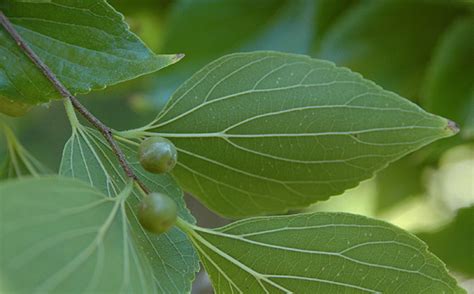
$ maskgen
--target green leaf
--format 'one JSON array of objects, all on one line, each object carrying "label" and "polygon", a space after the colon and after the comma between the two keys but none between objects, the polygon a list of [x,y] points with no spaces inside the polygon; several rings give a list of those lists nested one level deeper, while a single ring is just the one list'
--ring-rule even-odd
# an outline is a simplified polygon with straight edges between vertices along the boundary
[{"label": "green leaf", "polygon": [[[99,89],[155,71],[177,61],[180,57],[176,55],[155,55],[133,34],[128,30],[128,26],[123,20],[123,16],[117,12],[103,0],[88,0],[84,1],[64,0],[25,2],[8,0],[0,2],[0,8],[14,25],[15,28],[28,44],[51,69],[65,86],[73,93],[86,93],[93,89]],[[0,99],[1,111],[10,114],[21,114],[29,106],[61,98],[58,92],[23,52],[19,48],[5,30],[0,29]]]},{"label": "green leaf", "polygon": [[31,175],[36,177],[42,174],[52,173],[40,162],[23,146],[10,128],[5,124],[0,121],[0,137],[2,137],[2,132],[6,140],[6,153],[3,157],[0,167],[0,180],[12,178],[19,178]]},{"label": "green leaf", "polygon": [[474,206],[467,208],[463,208],[459,210],[454,220],[450,223],[438,231],[434,232],[419,233],[418,237],[425,241],[433,252],[443,259],[450,268],[454,270],[469,274],[474,274],[474,254],[473,250],[474,246]]},{"label": "green leaf", "polygon": [[187,225],[189,234],[198,251],[217,293],[465,293],[448,274],[443,263],[427,250],[426,245],[414,236],[396,227],[385,222],[356,215],[341,213],[313,213],[279,217],[265,217],[246,219],[215,230],[211,230]]},{"label": "green leaf", "polygon": [[380,87],[345,68],[335,67],[332,63],[298,55],[269,52],[256,52],[228,55],[206,66],[177,90],[157,119],[145,128],[173,141],[179,151],[178,164],[173,172],[184,189],[194,194],[212,209],[225,216],[238,217],[283,211],[304,206],[340,193],[366,179],[392,161],[437,139],[453,135],[457,131],[450,121],[425,112],[414,104],[391,92],[385,91]]},{"label": "green leaf", "polygon": [[134,240],[125,212],[124,199],[130,192],[130,185],[117,198],[109,198],[87,184],[71,179],[56,177],[4,181],[0,186],[0,238],[1,242],[0,259],[0,271],[2,279],[0,290],[5,293],[61,293],[84,292],[104,293],[135,292],[142,293],[156,291],[149,265]]},{"label": "green leaf", "polygon": [[[182,293],[189,292],[194,275],[199,270],[198,258],[190,242],[184,233],[175,227],[166,234],[158,235],[145,231],[138,222],[136,206],[143,195],[135,188],[127,200],[126,210],[130,217],[131,228],[137,236],[137,243],[144,252],[151,266],[157,289],[163,293]],[[110,197],[114,197],[124,186],[127,180],[108,144],[98,132],[84,127],[80,125],[76,125],[73,130],[73,135],[66,144],[63,153],[63,158],[61,163],[60,174],[84,180],[105,193]],[[120,144],[129,162],[133,163],[133,168],[147,187],[155,191],[167,194],[176,202],[179,208],[179,216],[191,222],[196,222],[184,205],[182,190],[169,175],[152,175],[146,172],[139,166],[136,147]]]},{"label": "green leaf", "polygon": [[458,21],[449,29],[435,53],[428,75],[424,91],[424,104],[429,110],[457,121],[461,125],[463,133],[467,137],[474,137],[474,31],[474,17],[470,17]]},{"label": "green leaf", "polygon": [[430,60],[432,51],[440,35],[456,16],[462,13],[462,9],[449,1],[437,1],[403,1],[390,0],[386,1],[362,1],[341,18],[328,32],[321,44],[321,52],[316,57],[333,61],[337,64],[346,66],[360,73],[384,87],[412,99],[417,98],[427,65]]}]

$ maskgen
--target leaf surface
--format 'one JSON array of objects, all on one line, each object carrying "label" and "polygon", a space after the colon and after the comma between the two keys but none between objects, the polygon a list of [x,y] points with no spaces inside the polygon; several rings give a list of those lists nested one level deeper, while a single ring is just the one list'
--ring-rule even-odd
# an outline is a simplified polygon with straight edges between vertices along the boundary
[{"label": "leaf surface", "polygon": [[[130,31],[122,16],[103,0],[76,1],[72,0],[26,1],[7,0],[0,3],[0,8],[13,24],[15,28],[33,50],[47,64],[60,80],[73,94],[86,93],[94,89],[99,89],[155,71],[177,61],[180,57],[176,55],[155,55]],[[0,32],[0,111],[12,115],[19,115],[25,112],[29,106],[61,98],[58,92],[2,28]]]},{"label": "leaf surface", "polygon": [[206,66],[178,89],[159,116],[148,128],[157,134],[171,139],[179,151],[178,166],[172,171],[184,189],[201,199],[207,206],[225,216],[238,217],[277,212],[304,206],[340,193],[366,179],[391,162],[435,140],[452,135],[457,131],[450,121],[427,113],[409,101],[380,87],[345,68],[335,67],[332,63],[298,55],[270,52],[256,52],[227,55]]},{"label": "leaf surface", "polygon": [[156,292],[156,286],[153,282],[150,266],[138,248],[126,217],[124,199],[130,191],[130,186],[115,198],[109,198],[87,184],[76,180],[58,177],[49,177],[6,181],[0,184],[0,238],[1,242],[0,259],[0,269],[2,280],[0,291],[7,293],[61,293],[84,292],[104,293],[135,292],[143,293]]},{"label": "leaf surface", "polygon": [[456,280],[449,275],[441,261],[427,250],[426,245],[416,237],[388,223],[356,215],[341,213],[313,213],[279,217],[265,217],[246,219],[215,230],[211,230],[195,227],[189,229],[191,238],[195,245],[217,293],[466,293],[456,285]]},{"label": "leaf surface", "polygon": [[[127,200],[127,212],[129,216],[132,229],[137,236],[137,243],[144,252],[151,266],[155,283],[158,290],[163,293],[182,293],[189,292],[194,275],[199,268],[197,256],[190,242],[183,232],[175,228],[165,234],[159,235],[149,233],[142,228],[138,221],[136,208],[143,194],[135,188]],[[126,183],[126,178],[109,146],[98,132],[79,125],[74,128],[73,135],[66,144],[63,153],[63,158],[61,163],[60,174],[84,180],[100,190],[110,197],[114,197]],[[196,222],[185,206],[181,189],[169,175],[152,175],[144,171],[139,164],[135,146],[120,144],[123,150],[136,173],[149,189],[169,195],[177,204],[179,208],[179,215],[188,221]]]}]

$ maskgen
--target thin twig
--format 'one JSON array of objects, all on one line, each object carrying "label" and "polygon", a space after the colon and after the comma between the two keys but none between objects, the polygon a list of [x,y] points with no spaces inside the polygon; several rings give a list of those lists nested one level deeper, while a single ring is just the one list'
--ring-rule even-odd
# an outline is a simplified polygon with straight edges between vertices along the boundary
[{"label": "thin twig", "polygon": [[147,195],[150,191],[134,172],[127,161],[125,155],[113,137],[113,134],[111,129],[92,114],[88,109],[83,106],[75,96],[71,94],[67,88],[62,84],[51,70],[28,45],[18,33],[11,23],[0,9],[0,23],[21,49],[40,70],[64,98],[70,100],[74,108],[101,133],[109,144],[113,152],[116,156],[127,177],[133,179]]}]

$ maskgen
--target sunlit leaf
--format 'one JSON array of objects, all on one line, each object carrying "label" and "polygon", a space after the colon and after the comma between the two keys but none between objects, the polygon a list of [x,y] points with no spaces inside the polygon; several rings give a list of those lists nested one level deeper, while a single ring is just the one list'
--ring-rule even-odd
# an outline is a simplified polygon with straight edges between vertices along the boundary
[{"label": "sunlit leaf", "polygon": [[148,293],[156,291],[150,266],[135,242],[126,215],[124,201],[130,190],[130,186],[115,198],[110,198],[85,183],[66,178],[49,177],[47,178],[15,180],[0,183],[0,238],[1,242],[0,259],[0,274],[2,281],[0,289],[3,293],[70,293],[74,292],[95,293],[117,293],[121,292]]},{"label": "sunlit leaf", "polygon": [[256,52],[228,55],[210,64],[197,73],[175,92],[167,106],[147,129],[172,140],[179,152],[178,164],[173,173],[184,188],[220,214],[237,217],[284,211],[290,208],[298,208],[340,193],[366,179],[391,162],[435,140],[455,134],[458,130],[448,120],[427,113],[411,102],[385,90],[347,69],[336,67],[331,63],[304,56],[272,52]]},{"label": "sunlit leaf", "polygon": [[342,213],[314,213],[290,216],[251,218],[214,230],[188,226],[189,233],[211,278],[214,287],[217,293],[465,293],[448,273],[440,260],[428,251],[426,245],[414,236],[390,224],[361,216]]},{"label": "sunlit leaf", "polygon": [[[150,234],[140,226],[136,213],[136,206],[143,195],[135,188],[127,200],[127,212],[130,216],[131,227],[137,236],[137,243],[144,252],[151,265],[157,289],[163,293],[182,293],[190,291],[191,282],[194,278],[195,272],[199,269],[197,256],[189,240],[179,229],[175,228],[163,235]],[[73,134],[65,146],[60,170],[60,174],[84,180],[101,190],[110,197],[114,197],[127,182],[126,178],[109,146],[98,132],[78,125],[74,127]],[[181,190],[169,175],[152,175],[144,171],[137,162],[136,148],[127,145],[121,144],[129,162],[133,164],[134,170],[149,189],[167,194],[179,205],[179,215],[189,221],[194,222],[194,219],[186,208],[183,199],[183,195]]]},{"label": "sunlit leaf", "polygon": [[[128,30],[128,26],[123,20],[123,16],[117,12],[103,0],[76,1],[72,0],[26,1],[7,0],[0,2],[0,8],[14,25],[15,28],[28,44],[52,70],[63,84],[73,93],[86,93],[93,89],[99,89],[152,72],[175,62],[180,58],[175,55],[155,55],[133,34]],[[47,102],[61,97],[51,84],[22,51],[2,27],[0,34],[0,111],[9,114],[21,114],[30,105]]]}]

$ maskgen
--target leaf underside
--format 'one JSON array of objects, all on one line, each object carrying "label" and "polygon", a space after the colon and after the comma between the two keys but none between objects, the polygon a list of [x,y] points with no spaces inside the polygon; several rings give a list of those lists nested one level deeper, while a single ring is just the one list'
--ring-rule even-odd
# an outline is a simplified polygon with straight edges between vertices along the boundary
[{"label": "leaf underside", "polygon": [[304,56],[272,52],[253,52],[227,55],[206,66],[178,89],[151,127],[154,132],[173,141],[179,152],[179,161],[173,173],[184,188],[199,198],[209,207],[220,214],[231,217],[240,217],[285,211],[291,208],[298,208],[340,193],[366,179],[391,162],[435,140],[455,134],[456,130],[448,120],[428,113],[409,101],[380,87],[345,68],[340,68],[331,63]]},{"label": "leaf underside", "polygon": [[[165,234],[159,235],[149,233],[142,228],[137,219],[136,210],[138,203],[143,195],[135,188],[127,200],[127,212],[129,216],[132,229],[136,235],[137,242],[147,257],[151,266],[157,289],[164,293],[180,293],[189,292],[195,272],[199,270],[198,258],[190,242],[184,233],[175,228]],[[80,126],[78,126],[64,148],[60,171],[62,175],[84,180],[110,197],[114,197],[123,187],[127,180],[116,160],[115,156],[111,151],[109,146],[97,131]],[[139,165],[135,148],[121,143],[121,148],[125,152],[127,159],[132,165],[135,172],[145,184],[149,188],[155,191],[165,193],[171,197],[178,204],[180,217],[194,223],[195,221],[185,206],[182,192],[173,179],[168,175],[152,175],[144,171]]]},{"label": "leaf underside", "polygon": [[361,216],[341,213],[313,213],[279,217],[265,217],[246,219],[216,230],[210,230],[198,228],[191,232],[191,237],[211,278],[216,293],[465,293],[448,274],[442,262],[428,251],[426,245],[414,236],[390,224]]},{"label": "leaf underside", "polygon": [[6,181],[0,185],[0,238],[1,242],[0,259],[0,268],[1,276],[0,291],[6,293],[70,293],[74,292],[113,293],[125,292],[146,293],[157,291],[153,279],[150,266],[135,242],[127,218],[124,203],[118,198],[109,198],[88,184],[71,179],[58,177],[43,178]]}]

